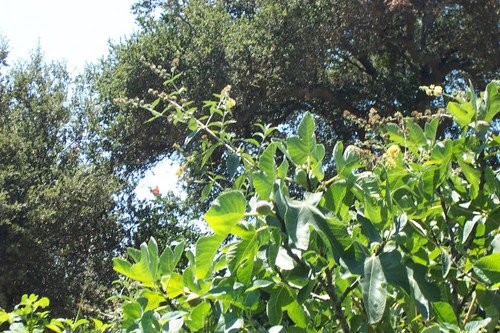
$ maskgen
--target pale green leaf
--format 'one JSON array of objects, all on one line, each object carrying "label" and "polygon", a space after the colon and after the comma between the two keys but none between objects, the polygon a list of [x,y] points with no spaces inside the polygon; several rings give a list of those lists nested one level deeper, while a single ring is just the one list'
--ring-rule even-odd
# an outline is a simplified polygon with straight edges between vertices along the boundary
[{"label": "pale green leaf", "polygon": [[492,253],[492,254],[485,256],[481,258],[474,264],[473,268],[475,273],[485,282],[489,284],[493,287],[497,287],[500,286],[500,253]]},{"label": "pale green leaf", "polygon": [[220,235],[224,238],[228,235],[234,226],[244,217],[246,206],[246,200],[242,193],[238,191],[230,191],[222,194],[213,202],[209,210],[204,216],[205,219],[216,235]]},{"label": "pale green leaf", "polygon": [[373,256],[365,261],[364,268],[364,275],[361,281],[363,300],[368,318],[369,323],[373,324],[379,322],[382,318],[385,310],[387,291],[383,285],[387,283],[385,277],[379,258],[377,256]]},{"label": "pale green leaf", "polygon": [[198,279],[203,278],[210,273],[214,259],[216,253],[225,236],[217,235],[207,236],[199,238],[196,244],[196,278]]},{"label": "pale green leaf", "polygon": [[433,303],[434,312],[436,313],[436,317],[439,322],[442,322],[456,325],[457,323],[457,319],[450,304],[445,302],[437,302]]}]

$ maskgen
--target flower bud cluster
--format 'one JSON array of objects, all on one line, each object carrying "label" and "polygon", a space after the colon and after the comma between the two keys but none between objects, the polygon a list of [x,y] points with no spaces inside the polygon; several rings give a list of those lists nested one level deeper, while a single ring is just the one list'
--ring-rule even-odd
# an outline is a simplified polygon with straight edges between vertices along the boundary
[{"label": "flower bud cluster", "polygon": [[429,96],[438,96],[442,94],[443,93],[443,89],[441,86],[437,86],[432,84],[429,86],[420,86],[420,89],[424,91]]},{"label": "flower bud cluster", "polygon": [[386,159],[386,163],[385,164],[388,169],[396,167],[397,163],[397,159],[402,151],[398,145],[393,145],[388,148],[388,149],[386,153],[382,156]]}]

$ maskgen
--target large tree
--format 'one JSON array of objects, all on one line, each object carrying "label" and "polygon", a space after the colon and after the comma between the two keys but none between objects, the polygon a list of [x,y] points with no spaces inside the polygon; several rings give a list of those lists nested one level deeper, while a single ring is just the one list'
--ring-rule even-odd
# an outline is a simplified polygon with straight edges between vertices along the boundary
[{"label": "large tree", "polygon": [[[233,109],[237,122],[234,129],[250,134],[252,129],[247,126],[249,120],[278,124],[293,121],[299,113],[307,110],[319,117],[328,146],[340,138],[346,141],[356,138],[363,139],[364,130],[342,116],[344,110],[366,119],[372,106],[383,116],[400,111],[404,114],[427,108],[430,99],[418,89],[420,85],[441,84],[452,90],[451,83],[470,79],[481,87],[499,72],[500,56],[498,44],[500,37],[498,26],[500,6],[497,0],[478,1],[462,0],[433,1],[411,0],[320,0],[316,1],[264,0],[225,0],[203,1],[148,0],[138,2],[134,8],[140,27],[133,36],[112,46],[110,55],[89,73],[103,106],[99,122],[105,127],[103,146],[117,167],[128,171],[145,170],[153,163],[174,150],[174,144],[183,130],[165,120],[145,123],[151,114],[138,106],[141,100],[151,101],[157,98],[156,88],[161,90],[165,72],[183,73],[177,80],[178,87],[188,87],[188,99],[200,102],[212,98],[212,93],[221,91],[228,84],[233,85],[231,94],[238,103]],[[124,105],[116,102],[124,99],[135,102]]]},{"label": "large tree", "polygon": [[63,65],[45,63],[38,51],[30,61],[20,62],[3,76],[0,87],[0,307],[9,308],[18,303],[22,294],[33,293],[50,297],[55,315],[73,315],[80,309],[89,311],[89,306],[101,305],[108,294],[110,283],[115,277],[111,268],[111,259],[121,247],[123,232],[117,204],[113,196],[121,186],[117,178],[102,167],[89,161],[84,155],[87,133],[69,96],[71,80]]}]

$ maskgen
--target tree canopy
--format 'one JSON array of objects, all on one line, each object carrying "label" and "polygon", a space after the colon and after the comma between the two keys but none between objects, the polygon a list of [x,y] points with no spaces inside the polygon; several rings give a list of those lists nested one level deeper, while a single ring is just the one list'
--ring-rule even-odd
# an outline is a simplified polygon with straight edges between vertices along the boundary
[{"label": "tree canopy", "polygon": [[[306,110],[319,117],[325,144],[332,147],[337,138],[348,142],[355,138],[364,140],[365,130],[342,116],[345,109],[357,117],[367,119],[372,106],[384,117],[399,111],[408,116],[414,110],[424,111],[429,105],[430,99],[417,88],[422,85],[438,84],[450,89],[471,78],[479,87],[498,74],[500,59],[498,44],[500,33],[498,26],[500,8],[497,1],[389,1],[343,0],[293,1],[275,0],[159,1],[140,1],[133,7],[141,28],[133,36],[112,46],[110,56],[92,71],[94,88],[99,93],[103,108],[99,119],[106,128],[104,144],[116,165],[131,171],[147,169],[155,161],[174,150],[173,144],[183,130],[165,120],[145,124],[150,115],[132,101],[152,101],[161,95],[164,74],[172,70],[183,75],[177,80],[179,87],[188,87],[188,99],[199,102],[212,99],[210,93],[220,91],[229,84],[233,86],[231,94],[238,102],[234,110],[236,123],[232,129],[249,136],[252,130],[248,126],[250,120],[276,124],[292,123],[297,115]],[[124,106],[116,102],[125,98],[133,102]]]},{"label": "tree canopy", "polygon": [[46,64],[38,50],[29,61],[19,63],[3,77],[1,92],[0,129],[0,263],[0,307],[12,307],[22,294],[30,290],[53,298],[55,312],[61,314],[73,314],[85,304],[78,304],[81,294],[89,305],[102,304],[107,295],[106,288],[115,276],[109,266],[114,253],[121,247],[123,232],[116,204],[113,196],[121,186],[118,179],[104,169],[90,163],[84,158],[85,144],[85,129],[74,110],[76,106],[69,97],[71,79],[62,64]]}]

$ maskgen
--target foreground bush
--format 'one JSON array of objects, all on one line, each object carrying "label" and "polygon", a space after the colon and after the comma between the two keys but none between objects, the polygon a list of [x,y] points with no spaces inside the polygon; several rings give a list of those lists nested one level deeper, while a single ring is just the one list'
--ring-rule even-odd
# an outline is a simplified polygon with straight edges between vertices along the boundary
[{"label": "foreground bush", "polygon": [[[361,149],[338,142],[333,152],[327,152],[316,141],[314,119],[307,112],[298,127],[298,135],[282,140],[267,140],[274,129],[262,126],[255,139],[239,140],[229,133],[231,108],[235,103],[224,90],[218,103],[206,103],[212,116],[199,119],[193,116],[196,109],[177,104],[171,97],[169,107],[163,112],[152,111],[156,117],[168,116],[175,122],[186,122],[193,132],[185,142],[202,135],[199,157],[201,168],[216,151],[224,150],[227,173],[234,183],[216,199],[203,217],[214,234],[198,239],[195,249],[184,249],[182,244],[160,253],[154,239],[128,252],[129,260],[115,258],[115,270],[140,284],[130,294],[123,306],[122,329],[148,331],[187,331],[226,332],[237,331],[300,332],[365,331],[461,332],[494,331],[500,315],[500,238],[498,234],[500,221],[499,137],[489,129],[500,107],[497,83],[491,82],[482,95],[476,98],[472,86],[464,97],[451,96],[447,109],[461,132],[457,138],[436,139],[439,118],[430,116],[423,129],[411,119],[403,119],[398,123],[388,123],[383,130],[388,136],[385,155],[372,157],[377,161],[373,170],[364,169]],[[332,153],[337,174],[325,178],[323,159]],[[209,182],[204,191],[204,197],[220,182],[217,173],[206,172]],[[190,264],[181,271],[175,267],[184,252]],[[441,95],[442,89],[425,88],[429,94]],[[224,242],[229,236],[235,241]]]},{"label": "foreground bush", "polygon": [[[314,118],[306,112],[298,128],[298,135],[281,140],[267,139],[275,129],[263,126],[254,139],[240,140],[229,133],[231,109],[235,102],[225,90],[217,103],[207,102],[211,117],[198,119],[194,115],[195,109],[170,99],[171,108],[162,112],[152,111],[155,117],[167,116],[174,122],[186,122],[193,133],[186,140],[187,145],[199,136],[200,152],[190,160],[203,168],[215,152],[225,153],[225,180],[220,169],[205,172],[208,181],[203,192],[203,199],[224,181],[233,183],[232,187],[223,190],[203,217],[212,231],[211,235],[201,237],[194,248],[185,248],[183,243],[160,251],[154,238],[137,249],[129,248],[127,259],[115,258],[114,269],[123,275],[123,290],[116,296],[122,301],[120,319],[114,330],[130,332],[235,332],[240,331],[263,332],[463,332],[496,331],[500,313],[500,193],[499,158],[500,138],[491,125],[500,109],[499,85],[493,81],[480,96],[476,98],[472,86],[464,98],[455,96],[443,116],[452,116],[460,133],[456,138],[436,139],[439,118],[430,116],[422,129],[413,119],[400,119],[400,123],[387,123],[381,131],[387,135],[387,142],[381,143],[386,152],[371,155],[372,169],[364,167],[365,153],[358,148],[337,143],[332,153],[316,142]],[[335,175],[325,175],[324,161],[327,154],[333,154],[336,171]],[[188,266],[180,269],[178,263],[184,254],[188,260]],[[439,95],[441,91],[435,88],[426,88],[429,93]]]}]

